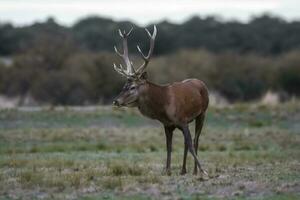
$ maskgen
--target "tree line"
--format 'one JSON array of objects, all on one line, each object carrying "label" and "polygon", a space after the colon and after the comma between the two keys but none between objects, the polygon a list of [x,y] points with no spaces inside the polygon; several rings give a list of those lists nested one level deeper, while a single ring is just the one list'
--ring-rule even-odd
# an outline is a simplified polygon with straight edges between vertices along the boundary
[{"label": "tree line", "polygon": [[[153,58],[148,66],[150,79],[159,83],[165,83],[194,77],[204,80],[210,89],[218,91],[230,101],[248,101],[258,99],[268,90],[280,91],[292,96],[300,96],[300,22],[288,22],[273,16],[264,15],[253,19],[248,23],[232,22],[223,22],[213,17],[204,18],[194,17],[182,24],[172,24],[166,21],[158,24],[158,34]],[[0,55],[10,57],[13,62],[8,66],[0,60],[0,95],[25,97],[29,95],[39,102],[60,105],[76,105],[100,103],[108,103],[120,90],[125,80],[113,70],[112,63],[122,62],[113,52],[113,46],[120,43],[117,30],[136,27],[129,40],[129,48],[133,61],[138,64],[142,62],[134,45],[138,44],[146,51],[148,47],[148,39],[143,29],[130,22],[118,22],[97,17],[91,17],[81,20],[70,27],[65,27],[58,24],[51,18],[43,23],[36,23],[30,26],[16,27],[10,24],[0,24]],[[152,25],[147,26],[152,30]]]},{"label": "tree line", "polygon": [[[244,23],[236,21],[229,21],[225,22],[215,17],[208,17],[204,18],[198,17],[194,17],[181,24],[174,24],[167,21],[164,21],[157,24],[159,31],[156,44],[155,55],[161,55],[175,52],[180,49],[197,49],[202,48],[213,52],[232,51],[239,53],[250,53],[252,52],[264,55],[277,55],[300,47],[300,22],[296,21],[288,22],[278,17],[270,15],[264,15],[253,18],[249,23]],[[45,34],[56,36],[67,35],[75,43],[77,48],[93,52],[104,51],[112,51],[117,39],[117,29],[128,29],[134,26],[135,30],[130,39],[131,48],[135,46],[139,42],[142,48],[147,48],[147,44],[143,42],[146,38],[144,30],[134,23],[127,21],[116,22],[110,19],[95,17],[88,17],[76,22],[72,27],[67,27],[57,24],[53,18],[49,18],[46,22],[40,23],[35,23],[31,25],[20,27],[16,27],[8,23],[0,23],[0,55],[10,55],[23,52],[30,48],[37,38],[41,37]],[[152,24],[147,27],[152,29]]]}]

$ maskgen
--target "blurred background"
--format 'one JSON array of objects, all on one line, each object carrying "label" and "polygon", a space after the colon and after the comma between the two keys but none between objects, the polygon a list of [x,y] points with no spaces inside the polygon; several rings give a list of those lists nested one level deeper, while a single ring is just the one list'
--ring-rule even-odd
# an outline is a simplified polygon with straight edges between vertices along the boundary
[{"label": "blurred background", "polygon": [[75,0],[47,1],[30,0],[26,1],[10,0],[0,0],[0,107],[48,105],[83,105],[110,104],[113,97],[117,95],[125,81],[122,77],[113,70],[112,64],[122,62],[114,53],[113,45],[120,47],[121,42],[117,30],[122,29],[128,30],[134,26],[134,30],[129,40],[130,55],[136,67],[142,62],[135,47],[138,43],[144,51],[148,50],[149,41],[143,28],[147,27],[152,32],[153,24],[157,24],[158,32],[154,54],[148,67],[150,80],[160,84],[191,78],[197,78],[205,81],[211,91],[212,104],[228,104],[236,102],[251,102],[278,103],[295,99],[300,96],[300,3],[295,0],[268,0],[264,1],[252,0],[239,1],[235,0],[224,1],[210,0],[199,1],[193,0],[179,1],[169,0],[163,1],[153,0],[149,2],[134,0],[123,1],[119,0],[83,1]]}]

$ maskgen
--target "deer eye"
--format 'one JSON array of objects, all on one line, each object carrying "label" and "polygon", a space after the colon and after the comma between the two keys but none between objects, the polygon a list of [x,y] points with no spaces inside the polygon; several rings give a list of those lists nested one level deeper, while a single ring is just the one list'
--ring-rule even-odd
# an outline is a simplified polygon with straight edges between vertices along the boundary
[{"label": "deer eye", "polygon": [[131,88],[130,86],[130,90],[132,90],[136,89],[136,86],[132,86]]}]

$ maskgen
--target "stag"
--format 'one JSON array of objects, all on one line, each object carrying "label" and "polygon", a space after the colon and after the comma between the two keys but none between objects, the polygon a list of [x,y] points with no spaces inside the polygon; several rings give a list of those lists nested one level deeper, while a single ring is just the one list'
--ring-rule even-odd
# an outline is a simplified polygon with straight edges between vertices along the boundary
[{"label": "stag", "polygon": [[[143,63],[139,68],[135,69],[129,58],[128,53],[127,39],[132,31],[132,29],[128,32],[119,30],[119,35],[121,36],[123,43],[123,51],[122,53],[114,46],[115,51],[124,61],[126,67],[125,68],[120,64],[119,66],[113,64],[114,68],[118,73],[127,78],[127,80],[121,92],[112,103],[116,106],[137,107],[143,115],[159,121],[163,124],[166,138],[167,155],[166,168],[166,173],[171,175],[171,161],[172,141],[173,131],[177,128],[182,131],[184,138],[184,148],[183,163],[181,171],[181,174],[186,174],[186,162],[188,150],[194,158],[194,169],[193,173],[197,174],[197,168],[203,173],[207,175],[207,173],[202,167],[197,157],[198,145],[199,136],[200,136],[205,116],[209,101],[207,88],[202,81],[195,79],[188,79],[181,82],[177,82],[166,85],[160,85],[150,82],[147,78],[147,72],[145,71],[153,52],[155,40],[157,33],[157,29],[155,25],[152,35],[147,29],[145,29],[150,39],[150,47],[147,55],[144,54],[139,46],[137,46],[137,50],[142,55]],[[194,145],[188,125],[188,124],[195,120],[195,128]]]}]

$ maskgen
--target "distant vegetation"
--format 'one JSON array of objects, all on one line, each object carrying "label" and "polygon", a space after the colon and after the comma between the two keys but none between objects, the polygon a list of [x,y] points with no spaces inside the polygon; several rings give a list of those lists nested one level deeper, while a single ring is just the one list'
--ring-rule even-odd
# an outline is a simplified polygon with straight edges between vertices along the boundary
[{"label": "distant vegetation", "polygon": [[[287,22],[280,18],[269,15],[262,16],[253,18],[250,22],[246,24],[234,21],[222,22],[218,18],[212,17],[202,18],[198,17],[194,17],[181,24],[173,24],[166,21],[157,24],[159,31],[155,51],[156,55],[162,55],[177,51],[184,48],[192,49],[203,48],[213,52],[233,51],[239,53],[257,53],[265,55],[274,55],[283,53],[300,47],[300,22]],[[66,37],[74,42],[76,47],[93,52],[98,51],[108,51],[112,52],[118,35],[116,30],[120,28],[127,29],[133,26],[136,29],[132,35],[130,45],[135,48],[135,43],[140,43],[143,48],[148,44],[140,41],[145,41],[146,37],[143,30],[131,22],[126,21],[118,22],[103,18],[97,17],[88,17],[77,22],[71,27],[65,27],[58,24],[51,17],[45,23],[36,23],[30,26],[16,27],[10,24],[2,24],[0,27],[0,55],[10,55],[26,51],[31,48],[32,44],[46,36],[55,37]],[[148,28],[153,27],[150,24]]]},{"label": "distant vegetation", "polygon": [[[211,90],[216,90],[226,97],[230,101],[246,101],[258,99],[269,89],[286,93],[290,96],[300,96],[300,22],[288,22],[274,16],[265,15],[254,18],[247,24],[233,21],[223,22],[213,17],[204,18],[194,17],[182,24],[172,24],[165,21],[157,24],[158,28],[158,34],[154,52],[155,56],[151,61],[149,68],[151,80],[163,83],[194,77],[204,80]],[[101,102],[106,103],[117,94],[124,81],[118,74],[113,71],[112,63],[121,61],[113,54],[113,46],[120,43],[117,33],[117,29],[129,29],[132,25],[135,29],[129,42],[133,60],[137,59],[135,45],[139,44],[145,51],[148,47],[148,41],[144,30],[131,22],[118,22],[97,17],[91,17],[81,20],[71,27],[65,27],[58,24],[51,17],[45,22],[22,27],[16,27],[7,23],[0,24],[0,56],[8,57],[14,60],[10,66],[0,61],[0,93],[9,96],[25,97],[29,95],[41,103],[68,105],[92,104]],[[152,29],[151,24],[147,28]],[[134,63],[140,63],[139,59]]]}]

